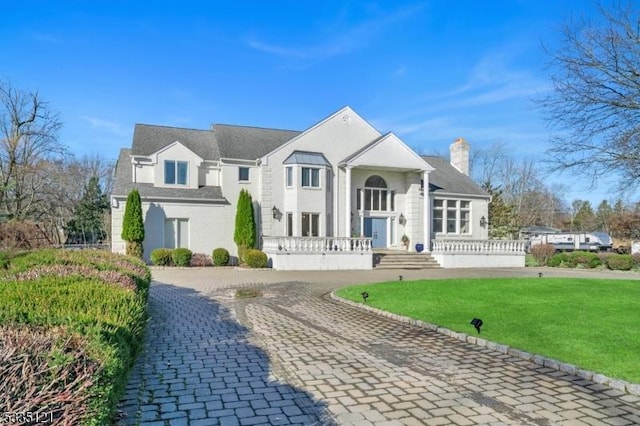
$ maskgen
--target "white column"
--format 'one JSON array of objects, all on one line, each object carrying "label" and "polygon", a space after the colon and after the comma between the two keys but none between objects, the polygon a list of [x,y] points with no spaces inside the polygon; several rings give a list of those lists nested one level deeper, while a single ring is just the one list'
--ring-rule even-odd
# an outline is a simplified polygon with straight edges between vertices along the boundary
[{"label": "white column", "polygon": [[351,176],[351,172],[352,166],[346,166],[345,173],[346,171],[345,186],[345,237],[351,237]]},{"label": "white column", "polygon": [[424,238],[423,236],[424,244],[423,242],[425,251],[430,252],[431,250],[431,244],[430,240],[431,234],[431,215],[429,195],[429,171],[423,171],[423,203],[424,201],[423,210],[423,226]]}]

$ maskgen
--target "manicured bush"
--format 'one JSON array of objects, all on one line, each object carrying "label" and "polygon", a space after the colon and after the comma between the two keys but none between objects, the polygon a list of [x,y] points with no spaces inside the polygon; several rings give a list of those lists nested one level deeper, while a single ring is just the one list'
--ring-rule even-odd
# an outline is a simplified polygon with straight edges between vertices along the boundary
[{"label": "manicured bush", "polygon": [[537,262],[539,266],[544,266],[548,265],[549,261],[556,251],[554,246],[549,244],[539,244],[532,247],[530,251],[531,254]]},{"label": "manicured bush", "polygon": [[214,265],[217,266],[224,266],[228,264],[229,262],[229,253],[227,249],[223,248],[217,248],[213,250],[213,252],[212,257]]},{"label": "manicured bush", "polygon": [[185,248],[177,248],[173,250],[171,255],[173,263],[176,266],[184,267],[189,266],[191,261],[192,253],[189,249]]},{"label": "manicured bush", "polygon": [[255,249],[247,249],[244,254],[245,260],[246,265],[252,268],[263,268],[267,266],[267,255],[263,252],[259,250]]},{"label": "manicured bush", "polygon": [[548,265],[553,267],[584,268],[595,268],[601,265],[602,263],[600,256],[596,253],[583,251],[576,251],[572,252],[558,253],[550,258]]},{"label": "manicured bush", "polygon": [[627,271],[632,269],[634,265],[634,261],[632,255],[622,254],[610,254],[606,259],[607,267],[612,270],[620,270]]},{"label": "manicured bush", "polygon": [[13,257],[8,269],[0,277],[0,365],[7,368],[0,368],[0,395],[8,395],[8,399],[0,399],[0,412],[4,406],[2,401],[11,401],[11,410],[54,412],[53,423],[101,425],[109,423],[126,386],[129,371],[141,346],[146,319],[146,304],[151,274],[141,260],[96,250],[70,251],[49,249],[21,254]]},{"label": "manicured bush", "polygon": [[134,188],[128,195],[124,213],[121,238],[126,242],[126,251],[127,255],[135,256],[142,259],[143,251],[143,243],[145,236],[144,222],[142,215],[141,199],[138,190]]},{"label": "manicured bush", "polygon": [[243,189],[240,193],[237,205],[237,209],[235,219],[234,242],[237,244],[238,250],[238,256],[241,262],[245,262],[244,257],[245,248],[251,248],[255,247],[256,241],[256,226],[254,214],[252,198],[248,191]]},{"label": "manicured bush", "polygon": [[157,266],[170,266],[172,263],[172,250],[167,248],[158,248],[151,251],[150,259],[153,264]]},{"label": "manicured bush", "polygon": [[208,255],[201,253],[194,253],[191,258],[190,265],[190,266],[195,267],[204,267],[213,266],[212,258]]}]

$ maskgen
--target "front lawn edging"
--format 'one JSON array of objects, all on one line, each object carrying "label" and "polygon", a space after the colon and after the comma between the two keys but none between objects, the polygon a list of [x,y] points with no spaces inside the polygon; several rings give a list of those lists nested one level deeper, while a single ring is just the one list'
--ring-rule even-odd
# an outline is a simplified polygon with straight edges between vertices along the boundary
[{"label": "front lawn edging", "polygon": [[611,378],[602,374],[582,369],[574,365],[566,363],[540,355],[534,354],[481,338],[454,331],[431,323],[385,311],[337,296],[333,290],[329,296],[334,300],[381,316],[390,318],[403,323],[430,330],[466,343],[472,344],[528,361],[544,367],[563,372],[600,385],[635,396],[640,396],[640,385],[617,379]]}]

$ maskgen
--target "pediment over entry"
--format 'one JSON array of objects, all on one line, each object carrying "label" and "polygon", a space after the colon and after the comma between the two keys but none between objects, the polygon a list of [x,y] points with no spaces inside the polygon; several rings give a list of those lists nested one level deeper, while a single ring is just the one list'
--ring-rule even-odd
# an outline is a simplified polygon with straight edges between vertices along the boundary
[{"label": "pediment over entry", "polygon": [[340,162],[340,166],[363,167],[370,167],[408,171],[431,171],[435,169],[393,133],[387,133],[356,151]]}]

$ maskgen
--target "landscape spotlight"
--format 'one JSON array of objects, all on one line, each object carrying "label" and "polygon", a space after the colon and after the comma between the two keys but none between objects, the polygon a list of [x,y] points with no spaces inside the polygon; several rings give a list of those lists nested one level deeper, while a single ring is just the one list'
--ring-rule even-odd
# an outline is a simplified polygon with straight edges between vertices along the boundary
[{"label": "landscape spotlight", "polygon": [[401,275],[399,275],[399,281],[403,281],[403,276]]},{"label": "landscape spotlight", "polygon": [[483,322],[481,319],[477,318],[473,318],[470,324],[472,324],[476,329],[479,335],[481,330],[480,329],[483,324]]},{"label": "landscape spotlight", "polygon": [[365,305],[367,301],[367,299],[369,296],[368,292],[362,292],[361,294],[363,298]]},{"label": "landscape spotlight", "polygon": [[538,273],[539,278],[542,278],[543,277],[543,273],[541,272]]}]

